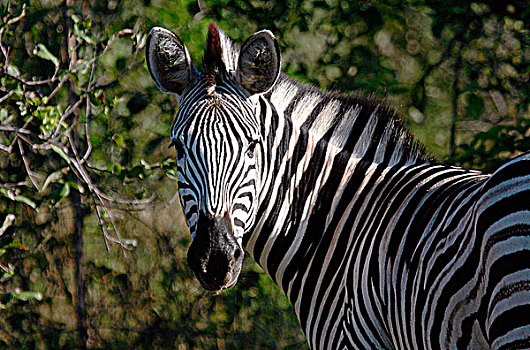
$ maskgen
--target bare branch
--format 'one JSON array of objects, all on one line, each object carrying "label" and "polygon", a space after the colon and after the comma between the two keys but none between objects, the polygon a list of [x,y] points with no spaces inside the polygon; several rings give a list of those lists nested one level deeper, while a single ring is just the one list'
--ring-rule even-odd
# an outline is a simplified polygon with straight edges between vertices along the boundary
[{"label": "bare branch", "polygon": [[[135,61],[138,53],[143,47],[145,45],[141,44],[139,45],[135,45],[135,50],[129,63],[127,67],[119,74],[117,78],[107,83],[100,84],[96,83],[89,90],[99,90],[108,88],[113,86],[117,84],[124,76],[130,72],[132,68],[139,64]],[[107,45],[102,53],[106,52],[107,48],[109,47],[110,43],[118,37],[122,35],[133,35],[138,31],[136,30],[134,31],[130,29],[125,29],[112,36]]]},{"label": "bare branch", "polygon": [[34,136],[38,136],[38,135],[24,128],[18,128],[0,124],[0,131],[14,132],[17,133],[30,135]]},{"label": "bare branch", "polygon": [[57,68],[55,74],[51,78],[43,80],[34,81],[25,79],[17,76],[15,76],[9,73],[5,70],[5,67],[1,67],[3,68],[0,68],[0,74],[7,77],[17,81],[27,86],[36,86],[48,84],[52,83],[58,80],[59,78],[55,75],[57,74],[59,70]]},{"label": "bare branch", "polygon": [[26,181],[21,181],[23,182],[11,183],[0,183],[0,188],[13,188],[27,186],[29,183]]},{"label": "bare branch", "polygon": [[55,137],[59,131],[61,126],[65,119],[73,113],[79,106],[83,101],[84,100],[84,96],[82,96],[75,104],[71,105],[68,106],[66,110],[61,117],[55,130],[51,137]]},{"label": "bare branch", "polygon": [[33,178],[33,174],[35,174],[31,170],[29,166],[29,161],[28,161],[26,156],[21,142],[19,138],[17,141],[19,148],[21,157],[22,157],[28,177],[33,185],[37,190],[40,190],[39,186]]},{"label": "bare branch", "polygon": [[9,13],[4,20],[5,21],[6,21],[4,25],[0,28],[0,50],[4,56],[5,60],[4,62],[4,66],[7,67],[9,62],[9,49],[7,50],[5,49],[1,40],[1,39],[3,35],[4,29],[13,24],[18,22],[23,19],[26,15],[26,3],[24,3],[22,7],[22,10],[20,15],[16,17],[10,18],[9,19],[10,15]]},{"label": "bare branch", "polygon": [[6,95],[1,98],[0,99],[0,104],[1,104],[6,101],[9,97],[13,95],[15,92],[14,90],[10,90],[10,91],[6,93]]},{"label": "bare branch", "polygon": [[[89,126],[91,114],[90,103],[90,95],[91,94],[87,93],[86,98],[86,112],[85,131],[85,135],[87,146],[86,152],[81,160],[81,165],[87,160],[91,153],[92,149],[92,145],[90,139],[90,128]],[[92,64],[90,76],[87,85],[87,91],[89,91],[94,75],[96,65],[97,49],[96,45],[94,52],[94,59]]]}]

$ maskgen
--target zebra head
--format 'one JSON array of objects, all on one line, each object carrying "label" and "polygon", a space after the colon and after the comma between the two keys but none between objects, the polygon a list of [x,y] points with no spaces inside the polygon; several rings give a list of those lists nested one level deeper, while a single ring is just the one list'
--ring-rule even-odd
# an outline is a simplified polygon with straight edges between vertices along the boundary
[{"label": "zebra head", "polygon": [[182,206],[193,240],[188,252],[188,263],[205,289],[220,290],[231,287],[236,283],[243,261],[243,237],[250,232],[256,217],[258,197],[261,183],[260,170],[263,161],[262,122],[256,110],[256,96],[268,91],[274,84],[279,74],[280,62],[278,43],[270,31],[260,31],[249,37],[239,50],[231,41],[213,22],[209,27],[203,62],[203,73],[199,72],[193,65],[188,51],[182,41],[174,33],[162,28],[152,28],[147,45],[147,65],[156,84],[162,91],[178,95],[179,111],[172,126],[171,137],[176,149],[179,191]]}]

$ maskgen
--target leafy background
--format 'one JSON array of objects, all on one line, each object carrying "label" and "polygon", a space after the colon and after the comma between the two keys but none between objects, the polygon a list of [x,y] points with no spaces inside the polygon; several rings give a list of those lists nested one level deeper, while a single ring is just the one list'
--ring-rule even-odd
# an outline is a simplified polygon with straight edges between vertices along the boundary
[{"label": "leafy background", "polygon": [[208,24],[212,19],[239,43],[255,31],[266,28],[274,32],[281,45],[283,71],[296,79],[325,88],[346,92],[360,89],[389,99],[415,134],[441,162],[491,171],[508,159],[530,149],[529,70],[530,54],[528,25],[530,9],[526,1],[355,1],[271,1],[249,0],[187,1],[183,0],[105,1],[86,0],[38,1],[1,0],[0,17],[0,348],[173,348],[184,349],[237,348],[307,348],[289,301],[251,259],[246,260],[241,280],[236,287],[215,296],[202,290],[185,263],[185,254],[190,241],[176,196],[175,165],[168,138],[171,122],[177,108],[174,98],[157,91],[146,69],[144,51],[147,30],[156,25],[174,30],[186,44],[199,68]]}]

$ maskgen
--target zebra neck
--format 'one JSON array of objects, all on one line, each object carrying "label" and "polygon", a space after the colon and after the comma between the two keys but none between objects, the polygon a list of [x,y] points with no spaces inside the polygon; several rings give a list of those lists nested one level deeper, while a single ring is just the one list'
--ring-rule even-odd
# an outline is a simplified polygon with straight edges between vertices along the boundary
[{"label": "zebra neck", "polygon": [[309,261],[311,248],[320,244],[323,234],[331,219],[333,210],[347,187],[349,195],[357,193],[366,184],[365,180],[377,169],[405,166],[427,162],[428,158],[400,122],[385,105],[378,105],[372,100],[354,96],[335,95],[304,86],[283,76],[270,95],[263,98],[259,104],[265,130],[265,161],[263,168],[264,177],[256,226],[246,245],[247,249],[290,298],[297,287],[292,285],[295,275],[305,272],[290,261]]},{"label": "zebra neck", "polygon": [[391,165],[401,162],[414,163],[433,160],[424,150],[423,145],[414,139],[397,114],[386,102],[371,95],[365,96],[360,93],[345,95],[334,92],[328,92],[296,82],[283,74],[270,94],[269,99],[280,118],[284,119],[285,123],[292,124],[293,129],[310,134],[313,138],[354,156],[376,163],[382,163],[386,161]]}]

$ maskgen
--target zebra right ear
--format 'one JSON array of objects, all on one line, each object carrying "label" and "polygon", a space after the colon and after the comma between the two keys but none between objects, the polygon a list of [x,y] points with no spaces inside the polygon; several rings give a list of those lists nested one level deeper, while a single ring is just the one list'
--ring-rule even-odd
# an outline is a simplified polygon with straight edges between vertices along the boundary
[{"label": "zebra right ear", "polygon": [[153,27],[150,32],[147,40],[146,51],[146,58],[149,71],[158,88],[163,92],[176,94],[180,96],[198,74],[192,63],[188,50],[178,36],[166,29],[159,27]]},{"label": "zebra right ear", "polygon": [[240,51],[238,66],[238,79],[242,86],[251,94],[263,93],[269,90],[274,84],[279,76],[281,64],[280,59],[280,52],[278,42],[270,31],[266,30],[262,30],[249,37],[243,44]]}]

